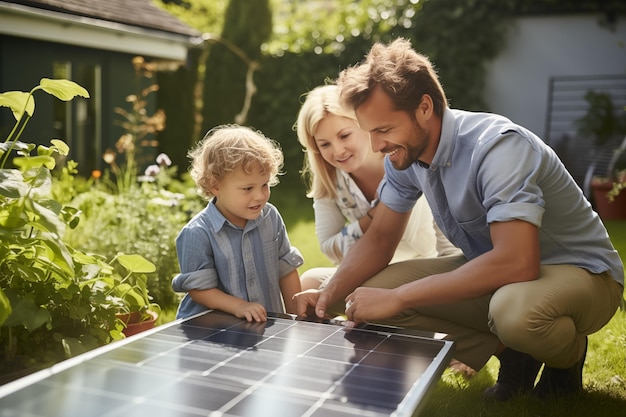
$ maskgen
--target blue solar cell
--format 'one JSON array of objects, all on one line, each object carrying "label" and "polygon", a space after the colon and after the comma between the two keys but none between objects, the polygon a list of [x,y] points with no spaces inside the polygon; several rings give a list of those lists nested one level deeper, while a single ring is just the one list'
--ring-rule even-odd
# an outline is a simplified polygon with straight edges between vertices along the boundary
[{"label": "blue solar cell", "polygon": [[436,381],[451,358],[453,342],[434,339],[406,330],[369,325],[353,329],[327,323],[296,320],[290,316],[272,315],[266,323],[251,323],[223,313],[211,311],[186,320],[174,322],[138,336],[97,349],[38,373],[0,387],[0,409],[3,415],[102,417],[141,415],[177,417],[198,416],[224,417],[305,416],[343,417],[356,416],[411,416],[420,405],[429,389]]}]

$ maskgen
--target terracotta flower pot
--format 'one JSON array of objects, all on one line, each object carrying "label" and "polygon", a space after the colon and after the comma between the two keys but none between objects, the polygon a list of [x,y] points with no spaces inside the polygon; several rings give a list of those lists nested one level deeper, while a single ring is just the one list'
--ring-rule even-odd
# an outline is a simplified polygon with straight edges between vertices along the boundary
[{"label": "terracotta flower pot", "polygon": [[129,314],[120,314],[116,315],[121,321],[125,323],[126,327],[122,331],[126,337],[128,337],[141,332],[147,330],[154,328],[156,321],[158,317],[157,313],[152,311],[146,312],[152,317],[146,320],[140,321],[141,316],[138,312],[134,312]]},{"label": "terracotta flower pot", "polygon": [[595,209],[603,220],[611,220],[626,219],[626,192],[622,192],[616,196],[613,201],[609,201],[607,194],[612,188],[612,183],[609,181],[595,181],[591,184],[594,207]]}]

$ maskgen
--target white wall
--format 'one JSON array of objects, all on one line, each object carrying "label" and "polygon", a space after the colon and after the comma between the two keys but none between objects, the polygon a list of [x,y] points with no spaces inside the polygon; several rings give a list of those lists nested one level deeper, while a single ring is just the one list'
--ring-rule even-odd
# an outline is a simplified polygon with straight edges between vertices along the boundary
[{"label": "white wall", "polygon": [[619,46],[626,43],[626,16],[619,16],[613,32],[597,23],[602,15],[585,15],[583,16],[537,17],[519,18],[509,31],[505,50],[487,68],[486,98],[490,111],[504,115],[544,137],[545,133],[548,99],[549,78],[553,76],[576,75],[606,75],[626,73],[626,45]]}]

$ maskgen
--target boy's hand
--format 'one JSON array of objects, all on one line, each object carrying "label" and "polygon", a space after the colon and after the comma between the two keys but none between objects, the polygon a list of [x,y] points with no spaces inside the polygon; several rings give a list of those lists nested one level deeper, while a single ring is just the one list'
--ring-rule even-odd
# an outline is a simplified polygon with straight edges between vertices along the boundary
[{"label": "boy's hand", "polygon": [[234,312],[234,315],[239,318],[245,318],[249,322],[267,322],[267,313],[264,307],[260,304],[253,302],[249,302],[245,301],[239,306],[238,306]]}]

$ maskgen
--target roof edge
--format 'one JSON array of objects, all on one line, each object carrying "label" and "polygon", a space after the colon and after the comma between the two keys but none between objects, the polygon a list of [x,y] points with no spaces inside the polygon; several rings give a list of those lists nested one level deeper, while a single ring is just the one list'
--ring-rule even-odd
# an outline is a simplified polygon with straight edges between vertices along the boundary
[{"label": "roof edge", "polygon": [[196,47],[202,43],[202,36],[189,36],[181,34],[138,27],[120,23],[51,11],[0,1],[0,33],[15,36],[94,48],[179,60],[185,60],[189,48]]}]

